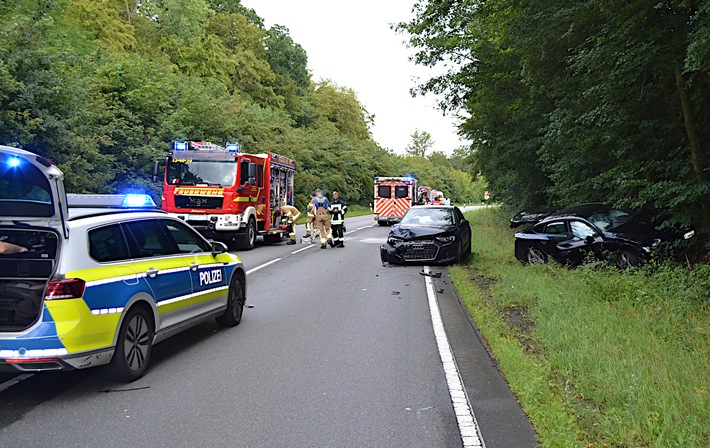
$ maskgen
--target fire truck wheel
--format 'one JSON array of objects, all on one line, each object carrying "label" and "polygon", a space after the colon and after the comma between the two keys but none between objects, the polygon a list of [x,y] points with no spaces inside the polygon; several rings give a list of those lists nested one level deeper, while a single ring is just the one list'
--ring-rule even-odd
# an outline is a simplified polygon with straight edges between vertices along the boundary
[{"label": "fire truck wheel", "polygon": [[257,235],[256,222],[253,216],[250,217],[246,228],[240,236],[239,241],[239,249],[244,250],[252,250],[255,246]]}]

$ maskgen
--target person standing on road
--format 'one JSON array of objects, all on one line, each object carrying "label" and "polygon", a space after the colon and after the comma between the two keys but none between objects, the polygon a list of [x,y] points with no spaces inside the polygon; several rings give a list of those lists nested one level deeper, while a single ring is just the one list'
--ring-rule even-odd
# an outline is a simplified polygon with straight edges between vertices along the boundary
[{"label": "person standing on road", "polygon": [[334,247],[344,247],[344,217],[347,211],[347,205],[339,196],[339,192],[335,191],[333,193],[333,200],[330,204],[329,208],[331,215],[331,222],[333,237],[332,239]]},{"label": "person standing on road", "polygon": [[306,233],[305,237],[310,238],[314,229],[315,215],[315,205],[312,201],[315,199],[316,195],[315,191],[310,193],[310,201],[307,206],[307,220],[305,225],[306,229]]},{"label": "person standing on road", "polygon": [[300,213],[296,207],[289,205],[282,205],[280,208],[281,216],[286,216],[289,234],[290,241],[286,244],[291,245],[296,244],[295,226],[300,216]]},{"label": "person standing on road", "polygon": [[332,240],[329,209],[329,200],[323,195],[321,189],[316,189],[316,196],[312,202],[315,206],[315,227],[320,233],[320,237],[321,249],[325,249],[327,240]]}]

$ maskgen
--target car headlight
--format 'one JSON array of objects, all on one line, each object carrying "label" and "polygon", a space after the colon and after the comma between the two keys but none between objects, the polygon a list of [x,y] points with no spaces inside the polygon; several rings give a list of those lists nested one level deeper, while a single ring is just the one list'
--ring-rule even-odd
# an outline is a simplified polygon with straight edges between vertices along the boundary
[{"label": "car headlight", "polygon": [[388,244],[392,245],[392,246],[396,245],[396,244],[401,242],[402,240],[399,239],[394,237],[388,237],[388,241],[387,239]]},{"label": "car headlight", "polygon": [[454,242],[455,240],[455,236],[438,236],[440,237],[436,237],[436,240],[442,243],[446,244],[450,244]]}]

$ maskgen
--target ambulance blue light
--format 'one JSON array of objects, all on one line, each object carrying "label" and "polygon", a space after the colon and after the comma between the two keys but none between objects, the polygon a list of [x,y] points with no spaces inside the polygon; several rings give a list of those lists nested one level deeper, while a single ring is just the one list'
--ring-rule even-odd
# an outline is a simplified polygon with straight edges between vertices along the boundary
[{"label": "ambulance blue light", "polygon": [[20,165],[20,159],[16,157],[11,157],[7,162],[10,168],[14,168]]},{"label": "ambulance blue light", "polygon": [[184,151],[188,150],[188,146],[187,142],[183,141],[177,141],[175,142],[174,143],[174,150],[177,151]]},{"label": "ambulance blue light", "polygon": [[156,207],[156,204],[150,196],[146,194],[126,194],[123,200],[123,207]]}]

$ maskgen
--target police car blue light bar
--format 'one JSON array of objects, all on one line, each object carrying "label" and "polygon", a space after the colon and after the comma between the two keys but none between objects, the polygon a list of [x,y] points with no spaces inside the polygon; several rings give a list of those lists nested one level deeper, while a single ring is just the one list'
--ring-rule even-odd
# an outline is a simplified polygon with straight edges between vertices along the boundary
[{"label": "police car blue light bar", "polygon": [[107,194],[103,195],[95,194],[67,194],[67,203],[69,207],[74,208],[144,208],[148,209],[157,207],[151,196],[146,194]]},{"label": "police car blue light bar", "polygon": [[188,146],[187,142],[183,141],[177,141],[175,142],[174,143],[174,150],[177,151],[184,151],[188,150]]},{"label": "police car blue light bar", "polygon": [[10,157],[7,163],[9,167],[14,168],[20,165],[20,159],[16,157]]}]

